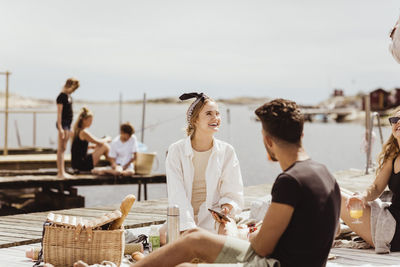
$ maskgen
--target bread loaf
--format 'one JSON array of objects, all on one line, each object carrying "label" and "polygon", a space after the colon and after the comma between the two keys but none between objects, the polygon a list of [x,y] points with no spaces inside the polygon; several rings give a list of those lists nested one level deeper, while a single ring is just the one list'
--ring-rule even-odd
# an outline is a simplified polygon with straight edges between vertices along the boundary
[{"label": "bread loaf", "polygon": [[130,194],[125,197],[121,204],[120,209],[122,216],[118,219],[113,222],[110,227],[110,230],[120,229],[127,215],[128,215],[131,208],[136,199],[134,195]]}]

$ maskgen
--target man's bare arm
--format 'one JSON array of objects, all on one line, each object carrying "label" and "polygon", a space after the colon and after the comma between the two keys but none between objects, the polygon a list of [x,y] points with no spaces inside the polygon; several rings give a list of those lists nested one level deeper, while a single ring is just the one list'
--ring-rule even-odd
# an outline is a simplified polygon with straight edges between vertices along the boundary
[{"label": "man's bare arm", "polygon": [[290,205],[272,202],[264,218],[262,226],[258,234],[251,238],[250,242],[253,248],[257,254],[264,257],[270,255],[274,251],[275,247],[279,240],[282,235],[286,229],[292,217],[294,210],[294,208]]}]

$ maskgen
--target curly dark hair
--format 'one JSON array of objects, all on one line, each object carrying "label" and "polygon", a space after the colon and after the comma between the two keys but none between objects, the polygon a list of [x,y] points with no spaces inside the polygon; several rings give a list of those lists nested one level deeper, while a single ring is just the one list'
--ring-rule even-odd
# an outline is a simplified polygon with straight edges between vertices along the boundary
[{"label": "curly dark hair", "polygon": [[132,136],[135,132],[135,130],[133,126],[128,122],[121,124],[120,129],[120,131],[129,135],[130,136]]},{"label": "curly dark hair", "polygon": [[293,144],[301,144],[301,138],[303,130],[304,118],[299,109],[296,103],[292,101],[283,99],[275,99],[261,106],[255,110],[255,113],[261,121],[264,130],[271,136],[276,138],[287,142]]}]

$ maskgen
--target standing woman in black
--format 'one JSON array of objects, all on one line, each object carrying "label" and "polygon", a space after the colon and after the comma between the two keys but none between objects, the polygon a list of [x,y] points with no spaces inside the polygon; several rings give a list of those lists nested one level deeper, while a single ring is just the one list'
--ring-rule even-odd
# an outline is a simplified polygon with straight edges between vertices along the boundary
[{"label": "standing woman in black", "polygon": [[[391,251],[400,251],[400,146],[400,108],[397,108],[393,116],[388,119],[392,128],[392,132],[388,140],[384,145],[381,152],[378,157],[378,166],[376,178],[364,193],[357,193],[345,192],[342,188],[342,197],[341,218],[348,226],[368,243],[375,248],[376,253],[387,253]],[[349,212],[349,208],[356,203],[361,203],[363,211],[360,223],[351,218]],[[393,195],[391,202],[381,202],[379,197],[388,185]]]},{"label": "standing woman in black", "polygon": [[66,149],[67,144],[70,137],[72,120],[73,120],[72,100],[71,95],[79,86],[79,81],[73,78],[69,78],[66,82],[62,90],[58,96],[56,100],[57,106],[57,120],[56,125],[58,132],[58,138],[57,161],[57,169],[58,167],[57,177],[62,178],[71,178],[72,176],[65,172],[65,168],[64,159],[64,153]]}]

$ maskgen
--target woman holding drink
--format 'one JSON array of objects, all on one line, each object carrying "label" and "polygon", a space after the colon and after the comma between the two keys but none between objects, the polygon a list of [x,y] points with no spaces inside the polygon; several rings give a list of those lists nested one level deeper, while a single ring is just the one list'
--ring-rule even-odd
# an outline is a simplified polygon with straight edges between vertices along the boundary
[{"label": "woman holding drink", "polygon": [[[341,218],[350,228],[360,236],[369,244],[374,247],[377,253],[387,253],[391,251],[400,251],[400,145],[400,107],[395,112],[394,116],[389,118],[390,123],[392,128],[392,132],[388,140],[384,145],[382,150],[378,158],[378,166],[376,178],[363,194],[357,193],[345,192],[342,188],[342,197]],[[379,197],[388,185],[393,195],[391,203],[381,202]]]}]

